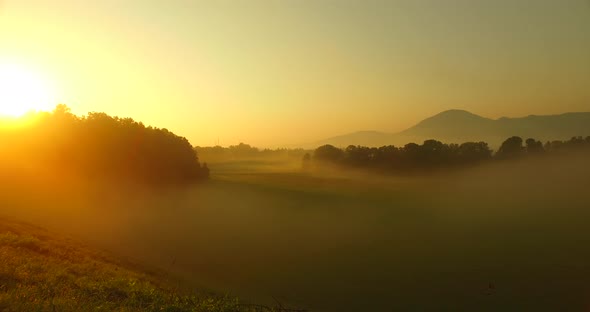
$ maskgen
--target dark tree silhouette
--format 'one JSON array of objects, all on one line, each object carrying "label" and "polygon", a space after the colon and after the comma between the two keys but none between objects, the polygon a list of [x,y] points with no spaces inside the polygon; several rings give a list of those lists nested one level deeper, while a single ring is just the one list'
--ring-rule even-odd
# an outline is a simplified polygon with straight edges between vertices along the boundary
[{"label": "dark tree silhouette", "polygon": [[434,167],[439,166],[444,164],[448,164],[450,157],[450,147],[442,142],[435,140],[426,140],[423,144],[419,149],[419,160],[422,165],[428,167]]},{"label": "dark tree silhouette", "polygon": [[349,145],[344,151],[344,161],[348,164],[354,166],[362,166],[370,162],[374,158],[374,154],[372,149],[368,147]]},{"label": "dark tree silhouette", "polygon": [[344,152],[340,149],[328,144],[329,145],[324,145],[319,147],[314,151],[313,155],[313,159],[318,161],[325,162],[330,162],[334,163],[339,161],[342,160],[343,156],[344,156]]},{"label": "dark tree silhouette", "polygon": [[522,138],[516,136],[512,136],[514,137],[509,138],[503,142],[495,156],[499,159],[508,159],[518,157],[522,155],[524,151],[523,142]]},{"label": "dark tree silhouette", "polygon": [[240,144],[227,147],[218,146],[206,147],[196,146],[194,148],[201,157],[210,161],[221,161],[242,160],[265,159],[270,159],[270,158],[286,160],[295,160],[299,161],[307,151],[303,149],[288,149],[284,148],[276,149],[264,149],[262,150],[244,143],[240,143]]},{"label": "dark tree silhouette", "polygon": [[564,144],[564,142],[563,141],[555,140],[553,141],[549,141],[545,144],[544,148],[546,151],[550,151],[555,152],[559,151],[563,148]]},{"label": "dark tree silhouette", "polygon": [[478,163],[487,160],[491,159],[492,155],[492,151],[489,147],[487,143],[483,142],[466,142],[457,147],[457,161],[461,163]]},{"label": "dark tree silhouette", "polygon": [[530,138],[526,140],[526,149],[527,153],[532,154],[536,154],[543,153],[545,150],[541,141],[537,141],[534,139]]},{"label": "dark tree silhouette", "polygon": [[392,145],[383,146],[376,149],[374,154],[373,159],[377,166],[382,167],[393,169],[400,163],[402,153],[399,148]]},{"label": "dark tree silhouette", "polygon": [[239,143],[238,145],[232,146],[229,147],[230,152],[237,157],[242,158],[247,157],[251,157],[259,152],[260,151],[256,148],[244,143]]},{"label": "dark tree silhouette", "polygon": [[165,129],[146,127],[130,118],[113,117],[106,114],[93,112],[81,117],[74,115],[66,105],[59,104],[52,113],[42,112],[35,115],[36,122],[17,133],[6,134],[6,138],[19,137],[19,142],[11,145],[12,152],[27,158],[30,163],[35,163],[48,168],[54,168],[62,173],[68,173],[86,176],[92,178],[104,178],[129,179],[158,184],[173,183],[184,183],[208,177],[208,168],[201,167],[196,153],[186,138],[178,136]]},{"label": "dark tree silhouette", "polygon": [[406,144],[402,149],[394,146],[383,146],[379,148],[372,148],[352,145],[343,150],[330,145],[324,145],[315,150],[313,161],[332,163],[336,165],[363,168],[388,172],[402,172],[423,171],[472,165],[496,159],[502,160],[523,157],[527,155],[544,155],[548,152],[577,151],[584,149],[590,149],[590,138],[574,137],[567,141],[559,141],[547,142],[544,147],[541,142],[531,138],[526,140],[526,148],[521,137],[514,136],[505,141],[493,158],[493,152],[486,142],[467,142],[460,144],[447,144],[434,140],[427,140],[421,145],[414,143]]}]

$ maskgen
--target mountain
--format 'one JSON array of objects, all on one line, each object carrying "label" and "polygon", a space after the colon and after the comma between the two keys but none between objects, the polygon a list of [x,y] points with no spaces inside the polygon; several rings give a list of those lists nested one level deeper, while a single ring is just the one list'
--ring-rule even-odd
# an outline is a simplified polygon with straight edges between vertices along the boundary
[{"label": "mountain", "polygon": [[493,127],[494,121],[490,119],[479,116],[463,110],[448,110],[426,119],[420,122],[411,128],[401,132],[400,135],[413,136],[430,136],[435,133],[443,137],[461,137],[467,132],[469,133],[475,130],[479,134],[486,134]]},{"label": "mountain", "polygon": [[314,148],[324,144],[330,144],[342,147],[353,145],[373,146],[394,145],[400,146],[411,142],[420,143],[428,139],[434,139],[449,143],[460,143],[470,141],[486,141],[493,147],[497,147],[507,138],[515,135],[524,138],[534,138],[541,141],[569,139],[574,136],[590,136],[590,112],[565,113],[558,115],[530,115],[526,117],[514,118],[503,117],[498,119],[492,119],[483,117],[464,110],[447,110],[424,120],[412,127],[398,133],[389,133],[374,131],[361,131],[326,139],[312,144]]}]

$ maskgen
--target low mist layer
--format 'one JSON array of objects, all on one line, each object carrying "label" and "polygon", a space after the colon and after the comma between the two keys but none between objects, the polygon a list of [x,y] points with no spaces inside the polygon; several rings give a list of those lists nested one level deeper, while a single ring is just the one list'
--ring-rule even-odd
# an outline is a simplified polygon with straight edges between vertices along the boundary
[{"label": "low mist layer", "polygon": [[378,176],[361,172],[333,171],[331,175],[296,171],[259,169],[247,162],[249,174],[238,170],[240,164],[209,182],[195,186],[155,189],[137,185],[56,179],[50,176],[17,174],[2,188],[2,212],[75,235],[123,255],[175,272],[199,288],[208,288],[239,295],[257,302],[273,303],[275,299],[315,311],[373,311],[422,309],[496,310],[508,307],[523,310],[581,309],[586,307],[587,281],[590,276],[590,252],[585,243],[590,237],[584,221],[589,215],[585,190],[590,182],[586,153],[492,164],[446,174],[424,175],[402,178]]}]

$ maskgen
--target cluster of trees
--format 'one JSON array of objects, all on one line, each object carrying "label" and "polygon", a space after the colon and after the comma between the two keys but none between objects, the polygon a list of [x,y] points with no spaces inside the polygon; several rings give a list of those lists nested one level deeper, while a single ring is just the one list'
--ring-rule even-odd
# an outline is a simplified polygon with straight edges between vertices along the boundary
[{"label": "cluster of trees", "polygon": [[543,143],[531,138],[524,141],[521,137],[514,136],[504,141],[495,154],[486,142],[468,142],[461,144],[447,144],[434,140],[427,140],[421,145],[414,143],[409,143],[402,147],[397,147],[392,145],[375,148],[351,145],[344,149],[341,149],[331,145],[324,145],[319,147],[313,152],[313,156],[309,154],[303,155],[303,169],[311,168],[311,163],[318,164],[329,164],[363,168],[374,168],[398,171],[408,171],[472,165],[495,159],[513,159],[527,155],[534,155],[584,149],[590,150],[590,137],[574,137],[567,141],[554,141]]},{"label": "cluster of trees", "polygon": [[228,147],[217,146],[209,147],[204,147],[196,146],[195,149],[198,154],[202,157],[211,161],[225,161],[249,159],[291,159],[295,160],[300,159],[307,152],[302,149],[288,149],[284,148],[274,149],[260,149],[244,143],[240,143],[237,145],[232,145]]},{"label": "cluster of trees", "polygon": [[86,116],[79,117],[71,113],[66,105],[58,105],[53,112],[40,112],[27,118],[35,120],[28,126],[17,128],[4,128],[1,132],[3,145],[0,149],[0,157],[26,157],[29,163],[94,178],[106,178],[129,179],[152,183],[181,183],[208,178],[209,170],[206,164],[201,165],[195,151],[186,138],[178,136],[168,130],[147,126],[130,118],[113,117],[103,113],[90,113]]},{"label": "cluster of trees", "polygon": [[544,144],[540,141],[530,138],[525,141],[520,137],[514,136],[504,141],[495,155],[495,158],[502,159],[511,159],[521,157],[527,155],[538,155],[548,153],[554,154],[558,153],[585,150],[590,150],[590,136],[585,138],[581,136],[573,137],[566,141],[556,140],[552,141],[548,141]]}]

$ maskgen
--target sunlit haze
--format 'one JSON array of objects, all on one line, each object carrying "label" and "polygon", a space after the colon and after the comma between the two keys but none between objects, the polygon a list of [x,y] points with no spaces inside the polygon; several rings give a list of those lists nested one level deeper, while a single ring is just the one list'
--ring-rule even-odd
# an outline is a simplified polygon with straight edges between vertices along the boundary
[{"label": "sunlit haze", "polygon": [[198,311],[202,312],[517,311],[589,311],[590,267],[590,25],[590,0],[0,0],[0,311]]},{"label": "sunlit haze", "polygon": [[2,92],[0,114],[19,115],[30,109],[39,109],[46,98],[69,105],[77,115],[95,111],[128,117],[171,130],[188,138],[193,145],[234,144],[240,142],[273,147],[303,143],[359,130],[399,131],[429,116],[450,108],[464,109],[486,117],[517,116],[590,110],[590,3],[585,0],[505,0],[333,1],[199,1],[111,0],[99,1],[37,0],[0,0],[0,55]]},{"label": "sunlit haze", "polygon": [[45,81],[37,75],[25,69],[13,64],[0,64],[0,116],[9,117],[18,117],[30,111],[52,110],[55,105],[53,101],[50,89]]}]

